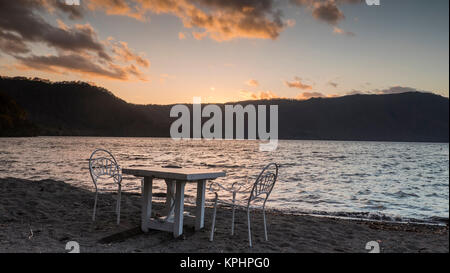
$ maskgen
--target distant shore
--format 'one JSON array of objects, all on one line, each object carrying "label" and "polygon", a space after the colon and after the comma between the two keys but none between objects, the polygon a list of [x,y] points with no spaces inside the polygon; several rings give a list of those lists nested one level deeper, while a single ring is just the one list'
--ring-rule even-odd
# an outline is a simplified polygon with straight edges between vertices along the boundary
[{"label": "distant shore", "polygon": [[[64,182],[51,180],[32,181],[14,178],[1,178],[0,183],[0,252],[66,252],[65,246],[68,241],[75,241],[79,243],[81,252],[369,252],[365,248],[367,241],[377,241],[381,252],[413,253],[424,252],[449,252],[449,233],[448,226],[443,226],[389,223],[377,221],[369,221],[349,220],[321,217],[291,215],[278,212],[268,212],[269,242],[264,241],[261,212],[253,213],[252,227],[254,247],[248,248],[245,212],[239,211],[237,215],[236,235],[230,236],[230,211],[226,208],[220,208],[218,212],[217,224],[214,242],[208,242],[212,209],[206,208],[205,229],[197,232],[193,231],[191,219],[186,216],[184,238],[173,239],[171,233],[154,231],[144,234],[139,230],[141,197],[137,194],[124,194],[122,205],[122,220],[120,226],[115,226],[113,209],[114,201],[114,194],[106,193],[100,195],[98,220],[92,224],[91,217],[93,201],[93,193],[87,190],[74,187]],[[162,209],[162,203],[154,203],[155,212]],[[186,211],[193,211],[193,207],[186,205]]]}]

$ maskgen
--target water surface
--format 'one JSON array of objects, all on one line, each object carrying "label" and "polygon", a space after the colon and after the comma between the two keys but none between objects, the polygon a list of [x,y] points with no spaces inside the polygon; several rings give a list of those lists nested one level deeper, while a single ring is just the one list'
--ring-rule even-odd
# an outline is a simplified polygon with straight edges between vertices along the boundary
[{"label": "water surface", "polygon": [[[188,140],[178,141],[162,138],[115,138],[73,137],[38,137],[36,138],[0,138],[0,177],[15,177],[29,179],[51,179],[62,180],[75,186],[92,189],[93,185],[88,170],[88,160],[93,149],[102,147],[111,151],[116,157],[122,167],[139,168],[175,164],[186,167],[213,168],[226,171],[227,177],[218,179],[221,183],[229,185],[236,181],[253,180],[265,164],[272,162],[280,164],[280,175],[268,204],[272,208],[292,211],[390,220],[399,221],[412,219],[424,221],[449,220],[449,145],[436,143],[351,142],[335,141],[311,141],[281,140],[275,152],[260,152],[258,141],[232,141]],[[140,192],[140,180],[130,176],[124,176],[124,191]],[[195,185],[187,185],[186,190],[188,201],[192,202],[196,192]],[[165,192],[165,184],[159,181],[155,186],[155,192]],[[115,190],[111,185],[105,185],[105,190]],[[207,197],[211,200],[212,194],[208,193]],[[225,197],[230,195],[221,193]]]}]

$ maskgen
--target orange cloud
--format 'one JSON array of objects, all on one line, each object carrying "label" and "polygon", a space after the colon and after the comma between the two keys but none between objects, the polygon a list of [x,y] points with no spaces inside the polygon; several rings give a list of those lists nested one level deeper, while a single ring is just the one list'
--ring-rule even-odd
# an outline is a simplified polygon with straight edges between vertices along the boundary
[{"label": "orange cloud", "polygon": [[107,15],[125,15],[141,21],[145,20],[144,13],[145,15],[145,11],[141,9],[137,6],[132,7],[126,0],[113,0],[115,1],[107,0],[86,0],[88,9],[93,10],[100,10],[104,11]]},{"label": "orange cloud", "polygon": [[326,97],[325,95],[319,92],[305,92],[298,94],[296,97],[296,99],[301,100],[306,100],[312,98],[321,98]]},{"label": "orange cloud", "polygon": [[296,88],[304,90],[311,90],[312,88],[312,86],[307,84],[302,83],[300,78],[299,77],[295,77],[295,80],[290,82],[288,81],[284,81],[285,85],[291,88]]},{"label": "orange cloud", "polygon": [[181,40],[186,39],[186,35],[182,32],[179,32],[178,34],[178,38]]},{"label": "orange cloud", "polygon": [[112,51],[116,54],[116,58],[125,62],[129,62],[134,61],[139,65],[143,67],[148,67],[150,66],[150,62],[146,59],[139,55],[135,53],[128,47],[128,43],[121,41],[112,46]]},{"label": "orange cloud", "polygon": [[158,14],[170,14],[180,17],[185,28],[200,28],[205,32],[196,32],[193,38],[201,39],[207,36],[217,41],[224,41],[239,38],[247,38],[276,39],[285,28],[293,25],[293,21],[286,22],[282,19],[280,10],[275,8],[274,0],[257,0],[235,1],[209,0],[159,0],[155,1],[137,0],[132,0],[128,1],[122,0],[111,1],[107,0],[87,0],[89,9],[94,10],[102,10],[108,14],[128,16],[141,20],[147,12]]},{"label": "orange cloud", "polygon": [[208,33],[206,32],[193,32],[192,34],[195,39],[197,40],[201,40],[205,37],[206,37]]},{"label": "orange cloud", "polygon": [[250,91],[242,90],[240,92],[240,96],[245,99],[250,100],[266,100],[271,99],[280,98],[280,97],[271,91],[260,91],[256,93]]},{"label": "orange cloud", "polygon": [[255,87],[259,86],[259,82],[258,81],[254,79],[249,79],[251,80],[248,80],[245,84],[249,86]]},{"label": "orange cloud", "polygon": [[333,32],[337,34],[345,35],[349,36],[353,36],[357,35],[355,33],[346,31],[340,28],[335,26],[334,28],[333,26]]},{"label": "orange cloud", "polygon": [[304,93],[299,93],[296,97],[297,100],[305,100],[313,98],[329,98],[337,97],[341,96],[337,94],[332,94],[326,95],[322,93],[318,92],[302,92]]}]

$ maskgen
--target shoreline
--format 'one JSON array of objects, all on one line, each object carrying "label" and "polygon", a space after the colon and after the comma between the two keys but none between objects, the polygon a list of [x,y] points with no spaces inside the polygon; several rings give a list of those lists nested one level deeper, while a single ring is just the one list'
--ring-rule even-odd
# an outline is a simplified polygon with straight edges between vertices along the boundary
[{"label": "shoreline", "polygon": [[[202,231],[193,232],[193,219],[185,217],[183,238],[174,239],[171,233],[158,231],[140,232],[140,194],[123,192],[121,222],[119,226],[115,225],[114,202],[115,193],[100,193],[97,221],[92,223],[91,217],[94,192],[72,186],[62,181],[48,180],[33,181],[15,178],[0,178],[0,252],[67,252],[64,245],[69,241],[79,242],[81,252],[175,252],[180,253],[209,252],[291,252],[295,253],[314,252],[363,252],[368,252],[365,248],[365,244],[370,241],[379,241],[381,251],[390,253],[449,252],[449,233],[448,226],[438,226],[408,223],[404,224],[362,220],[353,220],[281,213],[273,210],[267,212],[269,242],[264,240],[261,212],[255,211],[252,215],[252,236],[254,243],[253,249],[248,247],[247,230],[245,212],[238,209],[236,217],[236,235],[230,236],[231,213],[228,208],[218,207],[215,237],[213,242],[209,242],[212,209],[207,207],[205,211],[205,227]],[[157,214],[163,207],[162,203],[154,202],[154,210]],[[185,211],[192,213],[196,208],[185,204]]]},{"label": "shoreline", "polygon": [[[277,141],[310,141],[343,142],[370,142],[393,143],[408,143],[431,144],[449,144],[449,141],[408,141],[406,140],[402,141],[398,140],[367,140],[337,139],[331,139],[319,138],[315,139],[303,138],[278,138]],[[75,137],[98,138],[144,138],[165,139],[172,138],[169,136],[123,136],[101,135],[89,135],[46,135],[24,136],[0,136],[0,138],[36,138],[43,137],[41,138],[50,137]],[[237,141],[261,141],[258,139],[231,139]],[[196,139],[190,138],[185,140],[205,140],[210,141],[211,139],[202,138],[203,139]],[[223,138],[221,139],[212,139],[213,140],[227,140]]]},{"label": "shoreline", "polygon": [[[438,226],[443,227],[448,226],[449,222],[449,218],[446,218],[437,216],[433,216],[430,218],[439,218],[439,220],[433,221],[429,221],[420,219],[412,218],[406,218],[384,215],[386,214],[377,214],[376,216],[379,218],[399,218],[403,220],[394,220],[378,219],[365,217],[349,216],[354,214],[354,215],[367,213],[369,212],[335,212],[317,211],[309,212],[298,210],[292,209],[288,209],[266,208],[266,211],[271,211],[287,215],[319,217],[335,219],[339,219],[351,221],[361,221],[376,222],[390,224],[408,224],[417,225],[434,226]],[[348,216],[341,214],[350,214]]]}]

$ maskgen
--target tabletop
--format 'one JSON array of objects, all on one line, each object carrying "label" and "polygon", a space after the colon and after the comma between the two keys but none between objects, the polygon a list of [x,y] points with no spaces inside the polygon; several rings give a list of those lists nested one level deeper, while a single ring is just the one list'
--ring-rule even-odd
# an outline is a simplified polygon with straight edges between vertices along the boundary
[{"label": "tabletop", "polygon": [[208,180],[226,176],[226,173],[223,171],[211,169],[180,168],[173,168],[151,167],[146,168],[126,168],[122,169],[122,174],[128,174],[140,177],[150,177],[164,179],[170,179],[188,181]]}]

